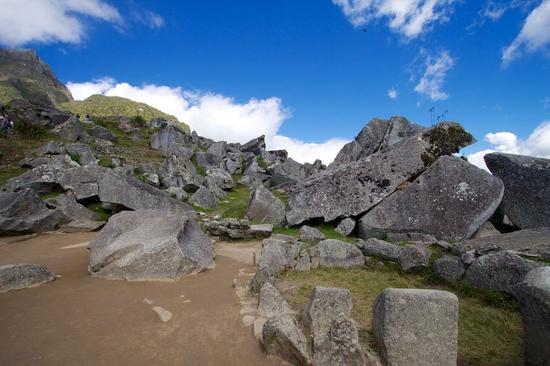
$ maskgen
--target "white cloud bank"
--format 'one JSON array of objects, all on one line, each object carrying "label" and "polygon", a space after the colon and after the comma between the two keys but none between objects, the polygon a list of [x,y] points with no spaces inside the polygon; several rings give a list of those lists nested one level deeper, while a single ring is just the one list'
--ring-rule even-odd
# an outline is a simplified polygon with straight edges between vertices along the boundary
[{"label": "white cloud bank", "polygon": [[85,26],[83,22],[85,18],[119,24],[123,21],[116,8],[101,0],[0,0],[0,43],[12,47],[22,45],[29,42],[51,42],[80,43],[85,35]]},{"label": "white cloud bank", "polygon": [[378,19],[387,19],[389,28],[394,31],[401,34],[407,38],[412,39],[417,37],[430,28],[431,25],[447,21],[453,9],[453,4],[456,0],[331,0],[335,5],[339,6],[349,21],[356,27],[363,26]]},{"label": "white cloud bank", "polygon": [[443,86],[447,74],[453,67],[455,63],[454,59],[450,56],[449,52],[445,50],[435,57],[431,56],[427,56],[425,63],[426,68],[423,75],[416,86],[415,91],[420,94],[426,95],[433,101],[444,100],[448,99],[449,95],[443,91]]},{"label": "white cloud bank", "polygon": [[301,162],[312,162],[316,159],[320,159],[326,164],[332,162],[339,151],[348,140],[336,138],[328,140],[322,143],[310,143],[277,134],[283,123],[290,117],[290,113],[283,105],[279,98],[251,99],[244,103],[238,103],[234,99],[218,94],[186,91],[179,87],[174,88],[166,86],[151,85],[135,86],[125,83],[117,83],[113,78],[105,78],[82,83],[68,83],[67,85],[76,100],[82,100],[93,94],[99,94],[124,97],[139,102],[148,104],[164,112],[175,116],[181,121],[188,123],[199,135],[218,140],[244,143],[263,134],[266,135],[266,143],[269,149],[286,149],[294,160]]},{"label": "white cloud bank", "polygon": [[487,149],[467,155],[468,161],[481,168],[488,170],[483,159],[484,155],[494,152],[499,152],[524,155],[528,155],[537,157],[550,158],[550,120],[542,123],[530,134],[526,140],[519,139],[514,133],[508,132],[502,132],[490,133],[485,136],[485,140],[491,144],[491,148]]},{"label": "white cloud bank", "polygon": [[546,48],[550,43],[550,0],[543,0],[541,4],[532,11],[527,17],[521,31],[511,44],[503,50],[502,59],[502,65],[505,67],[511,62],[522,54],[526,52],[532,53]]}]

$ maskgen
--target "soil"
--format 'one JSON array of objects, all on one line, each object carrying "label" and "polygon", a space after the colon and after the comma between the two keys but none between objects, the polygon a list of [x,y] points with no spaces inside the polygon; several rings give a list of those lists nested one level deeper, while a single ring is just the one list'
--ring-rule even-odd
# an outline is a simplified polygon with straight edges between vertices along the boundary
[{"label": "soil", "polygon": [[[245,281],[254,270],[251,253],[258,250],[257,243],[242,245],[242,252],[227,243],[219,243],[215,269],[172,282],[139,282],[113,281],[91,278],[87,271],[89,253],[87,243],[94,238],[95,233],[52,233],[18,238],[0,238],[0,265],[21,262],[43,264],[60,276],[53,282],[34,288],[15,291],[0,295],[0,365],[245,365],[280,365],[279,360],[265,357],[251,329],[243,326],[240,313],[241,306],[232,286],[234,277]],[[166,315],[165,310],[173,315],[166,323],[160,320],[160,314]]]}]

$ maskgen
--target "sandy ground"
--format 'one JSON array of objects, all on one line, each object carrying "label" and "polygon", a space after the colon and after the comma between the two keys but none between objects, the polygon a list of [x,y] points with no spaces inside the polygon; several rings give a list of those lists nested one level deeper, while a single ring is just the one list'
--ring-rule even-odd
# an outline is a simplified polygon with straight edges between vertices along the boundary
[{"label": "sandy ground", "polygon": [[[92,233],[61,234],[54,233],[22,238],[0,238],[0,264],[22,262],[43,264],[60,276],[54,282],[30,289],[16,291],[0,295],[0,365],[186,365],[281,365],[277,360],[266,358],[250,329],[242,325],[239,300],[232,287],[233,278],[245,279],[252,271],[253,252],[258,251],[257,243],[232,245],[228,243],[217,244],[216,269],[207,272],[187,277],[175,282],[138,282],[112,281],[90,278],[87,272],[88,256],[87,243],[96,235]],[[172,312],[173,318],[163,323],[152,309],[156,305]]]}]

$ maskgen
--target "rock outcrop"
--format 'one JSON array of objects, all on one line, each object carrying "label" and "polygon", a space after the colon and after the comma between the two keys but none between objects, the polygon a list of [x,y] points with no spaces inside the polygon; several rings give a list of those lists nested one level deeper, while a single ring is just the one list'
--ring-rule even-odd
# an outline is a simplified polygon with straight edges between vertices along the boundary
[{"label": "rock outcrop", "polygon": [[54,209],[48,207],[47,203],[40,199],[32,190],[27,188],[14,192],[0,192],[0,234],[22,234],[43,232],[55,230],[62,220],[62,215]]},{"label": "rock outcrop", "polygon": [[281,358],[292,365],[311,365],[311,359],[308,350],[308,343],[306,338],[299,328],[295,320],[289,315],[279,315],[269,319],[264,325],[262,334],[263,344],[265,350],[267,354],[274,355]]},{"label": "rock outcrop", "polygon": [[495,176],[499,177],[504,183],[505,188],[501,208],[504,214],[518,227],[523,229],[545,227],[550,227],[550,159],[537,158],[533,157],[500,153],[492,153],[484,156],[487,166]]},{"label": "rock outcrop", "polygon": [[312,268],[316,268],[318,266],[326,267],[347,268],[362,267],[365,263],[365,259],[360,249],[355,245],[342,241],[331,239],[321,241],[321,242],[314,247],[310,249],[309,254],[311,258]]},{"label": "rock outcrop", "polygon": [[201,230],[198,224],[184,214],[155,210],[123,211],[111,217],[107,224],[90,244],[91,249],[89,271],[93,276],[109,279],[124,279],[132,281],[165,280],[173,280],[185,274],[200,272],[212,268],[214,255],[212,242]]},{"label": "rock outcrop", "polygon": [[272,224],[275,226],[282,226],[286,223],[285,212],[285,204],[266,188],[261,185],[254,189],[251,195],[247,214],[246,215],[249,219],[264,223]]}]

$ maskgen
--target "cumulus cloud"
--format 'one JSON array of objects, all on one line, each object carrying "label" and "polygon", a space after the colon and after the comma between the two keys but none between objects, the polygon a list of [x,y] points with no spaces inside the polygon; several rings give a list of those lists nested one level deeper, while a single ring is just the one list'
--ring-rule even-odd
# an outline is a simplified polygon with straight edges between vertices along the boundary
[{"label": "cumulus cloud", "polygon": [[435,57],[431,56],[426,56],[425,66],[426,68],[423,75],[415,87],[415,92],[428,96],[432,101],[445,100],[450,96],[443,90],[443,85],[448,71],[452,69],[455,63],[454,59],[450,56],[449,52],[445,50]]},{"label": "cumulus cloud", "polygon": [[433,24],[447,21],[453,9],[453,4],[456,0],[331,0],[334,4],[340,7],[350,23],[357,27],[365,25],[372,21],[379,19],[386,19],[390,28],[394,31],[403,35],[408,39],[412,39],[417,37],[429,28]]},{"label": "cumulus cloud", "polygon": [[398,98],[398,91],[394,88],[392,88],[388,90],[388,96],[390,99],[394,99],[394,100]]},{"label": "cumulus cloud", "polygon": [[100,0],[2,0],[0,15],[0,43],[9,46],[17,46],[32,42],[51,42],[80,43],[84,37],[86,29],[83,22],[85,18],[117,24],[121,23],[122,19],[117,9],[104,1]]},{"label": "cumulus cloud", "polygon": [[515,59],[525,52],[532,53],[546,48],[550,43],[550,0],[543,0],[541,4],[532,11],[527,17],[521,31],[513,41],[513,42],[504,49],[502,55],[502,65],[506,66]]},{"label": "cumulus cloud", "polygon": [[88,82],[78,83],[71,82],[67,85],[76,100],[82,100],[93,94],[102,94],[108,96],[118,96],[148,104],[166,113],[176,116],[180,121],[188,123],[199,135],[218,140],[244,143],[263,134],[266,138],[266,143],[269,149],[286,149],[292,158],[300,162],[312,162],[316,159],[321,159],[325,163],[330,163],[334,159],[338,152],[347,141],[343,139],[331,139],[322,143],[310,143],[278,134],[282,125],[291,115],[279,98],[251,99],[243,103],[239,103],[232,98],[219,94],[194,91],[187,91],[182,88],[154,85],[134,86],[124,82],[118,83],[112,78],[103,78]]},{"label": "cumulus cloud", "polygon": [[486,154],[493,152],[499,152],[533,156],[537,157],[550,158],[550,120],[542,123],[529,135],[527,139],[523,140],[513,133],[509,132],[504,132],[488,133],[484,139],[492,145],[490,148],[470,154],[467,157],[471,163],[481,168],[488,170],[483,159]]}]

